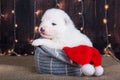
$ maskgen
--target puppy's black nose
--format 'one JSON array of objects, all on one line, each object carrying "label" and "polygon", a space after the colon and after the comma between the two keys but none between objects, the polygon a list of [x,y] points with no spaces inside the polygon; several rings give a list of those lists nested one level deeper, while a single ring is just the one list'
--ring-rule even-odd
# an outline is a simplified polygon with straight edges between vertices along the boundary
[{"label": "puppy's black nose", "polygon": [[40,30],[40,32],[44,32],[46,30],[41,27]]}]

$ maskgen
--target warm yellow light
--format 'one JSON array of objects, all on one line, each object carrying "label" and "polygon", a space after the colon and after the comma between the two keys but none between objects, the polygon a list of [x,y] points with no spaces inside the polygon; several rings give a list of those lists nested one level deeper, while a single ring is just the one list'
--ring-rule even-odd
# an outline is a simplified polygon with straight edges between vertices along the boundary
[{"label": "warm yellow light", "polygon": [[107,19],[105,17],[103,20],[104,25],[105,24],[107,24]]},{"label": "warm yellow light", "polygon": [[83,0],[78,0],[78,2],[81,2]]},{"label": "warm yellow light", "polygon": [[31,54],[34,54],[34,51],[32,51]]},{"label": "warm yellow light", "polygon": [[80,30],[83,31],[84,27],[81,27]]},{"label": "warm yellow light", "polygon": [[34,32],[37,33],[39,29],[39,27],[37,26],[34,27]]},{"label": "warm yellow light", "polygon": [[111,48],[111,43],[110,44],[109,42],[108,47]]},{"label": "warm yellow light", "polygon": [[108,36],[111,36],[111,34],[108,34]]},{"label": "warm yellow light", "polygon": [[15,42],[17,43],[18,41],[16,38]]},{"label": "warm yellow light", "polygon": [[64,0],[60,2],[57,4],[57,7],[61,9],[65,9],[65,1]]},{"label": "warm yellow light", "polygon": [[13,50],[15,49],[9,49],[8,52],[9,54],[15,51]]},{"label": "warm yellow light", "polygon": [[109,7],[109,5],[107,4],[104,5],[105,10],[107,10]]},{"label": "warm yellow light", "polygon": [[12,10],[11,13],[14,14],[15,12],[16,11]]},{"label": "warm yellow light", "polygon": [[11,50],[9,48],[8,53],[11,53]]},{"label": "warm yellow light", "polygon": [[42,12],[42,10],[37,10],[35,13],[37,16],[41,14]]},{"label": "warm yellow light", "polygon": [[78,15],[82,15],[82,13],[80,12],[78,12]]},{"label": "warm yellow light", "polygon": [[16,29],[18,26],[17,24],[14,25]]}]

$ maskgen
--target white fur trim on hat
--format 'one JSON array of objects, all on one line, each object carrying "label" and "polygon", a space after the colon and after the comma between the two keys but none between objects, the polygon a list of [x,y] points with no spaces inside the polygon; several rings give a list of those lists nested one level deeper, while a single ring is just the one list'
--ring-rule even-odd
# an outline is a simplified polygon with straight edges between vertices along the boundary
[{"label": "white fur trim on hat", "polygon": [[101,76],[103,74],[104,70],[102,66],[97,66],[99,67],[95,67],[95,75],[97,76]]},{"label": "white fur trim on hat", "polygon": [[95,72],[95,69],[93,65],[89,64],[86,64],[82,66],[81,71],[82,71],[84,75],[88,76],[92,76]]}]

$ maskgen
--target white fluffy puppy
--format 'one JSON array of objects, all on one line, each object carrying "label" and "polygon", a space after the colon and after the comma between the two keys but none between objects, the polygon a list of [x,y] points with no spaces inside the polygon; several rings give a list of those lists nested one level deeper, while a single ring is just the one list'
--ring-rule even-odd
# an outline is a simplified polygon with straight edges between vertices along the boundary
[{"label": "white fluffy puppy", "polygon": [[41,23],[39,29],[39,31],[42,37],[44,37],[44,39],[37,39],[32,42],[32,45],[35,46],[44,45],[50,47],[50,48],[61,49],[65,46],[72,47],[79,45],[83,45],[81,44],[85,45],[92,46],[92,44],[88,37],[80,32],[80,31],[75,28],[75,26],[69,16],[62,10],[53,8],[54,9],[48,9],[44,14],[42,18]]},{"label": "white fluffy puppy", "polygon": [[[44,38],[35,39],[32,43],[33,47],[34,46],[44,45],[51,48],[59,49],[63,49],[66,45],[68,47],[72,47],[82,45],[87,45],[91,47],[92,47],[92,44],[90,40],[87,36],[83,34],[78,30],[75,27],[75,26],[70,18],[64,11],[59,9],[54,9],[54,8],[52,9],[48,9],[44,14],[42,18],[41,23],[39,29],[39,31],[41,35]],[[84,73],[88,76],[90,76],[94,74],[95,72],[94,66],[89,64],[90,65],[86,65],[81,68],[83,69],[81,69],[83,73]],[[101,68],[101,65],[99,70],[96,70],[100,72],[100,74],[96,72],[97,77],[98,76],[103,74],[103,68]]]}]

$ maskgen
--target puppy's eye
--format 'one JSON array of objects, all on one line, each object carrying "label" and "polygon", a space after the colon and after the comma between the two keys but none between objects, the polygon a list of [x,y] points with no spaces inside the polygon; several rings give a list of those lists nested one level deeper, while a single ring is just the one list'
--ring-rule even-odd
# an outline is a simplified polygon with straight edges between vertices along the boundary
[{"label": "puppy's eye", "polygon": [[53,23],[51,24],[54,26],[57,24]]}]

